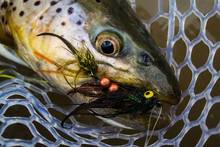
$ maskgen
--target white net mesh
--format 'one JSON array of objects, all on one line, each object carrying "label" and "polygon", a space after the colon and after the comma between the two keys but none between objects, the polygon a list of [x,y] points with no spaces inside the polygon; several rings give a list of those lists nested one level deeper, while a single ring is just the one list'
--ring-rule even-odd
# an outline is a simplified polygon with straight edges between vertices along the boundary
[{"label": "white net mesh", "polygon": [[[170,125],[160,130],[155,131],[153,136],[149,144],[152,146],[163,146],[167,145],[176,146],[204,146],[216,146],[220,144],[219,138],[220,130],[220,117],[218,113],[220,106],[220,79],[219,81],[220,57],[219,28],[220,20],[219,16],[220,10],[220,1],[214,0],[207,1],[211,6],[209,10],[207,9],[208,5],[205,5],[206,10],[201,7],[201,3],[206,3],[202,0],[158,0],[155,4],[155,0],[151,0],[158,9],[156,13],[151,15],[152,17],[147,20],[146,25],[154,37],[159,35],[156,40],[160,46],[166,48],[168,61],[173,67],[180,82],[183,93],[181,103],[177,106],[173,106],[173,119]],[[52,93],[48,87],[44,87],[31,84],[22,80],[14,79],[5,81],[0,83],[0,145],[12,146],[17,145],[27,146],[36,144],[50,146],[51,144],[56,145],[78,146],[83,145],[106,146],[116,145],[127,146],[142,146],[147,145],[146,136],[147,132],[138,132],[112,128],[101,122],[92,118],[96,124],[93,128],[83,123],[84,119],[71,118],[75,126],[71,129],[65,129],[60,126],[60,121],[72,109],[64,109],[63,107],[56,105],[56,99],[64,99],[62,95]],[[160,40],[164,33],[166,42]],[[160,28],[161,32],[154,32],[156,28]],[[140,2],[133,0],[132,5],[136,8],[135,2]],[[145,0],[147,5],[151,1]],[[169,8],[167,10],[166,3]]]}]

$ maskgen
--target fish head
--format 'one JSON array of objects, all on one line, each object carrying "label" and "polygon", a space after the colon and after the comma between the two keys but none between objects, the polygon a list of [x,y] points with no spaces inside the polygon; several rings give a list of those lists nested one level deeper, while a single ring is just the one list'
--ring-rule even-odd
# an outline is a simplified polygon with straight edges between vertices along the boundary
[{"label": "fish head", "polygon": [[[97,69],[89,75],[96,75],[99,79],[106,78],[117,84],[119,87],[118,92],[115,92],[115,94],[131,97],[135,95],[134,100],[144,102],[142,101],[146,96],[146,91],[152,91],[157,102],[155,105],[159,103],[165,103],[171,105],[177,104],[179,102],[181,93],[179,87],[178,82],[171,68],[167,62],[161,51],[151,37],[142,23],[137,17],[128,3],[123,0],[115,0],[111,1],[105,0],[99,1],[81,0],[79,2],[87,14],[86,22],[84,28],[86,36],[83,41],[85,45],[93,57],[97,65]],[[135,116],[132,114],[127,114],[122,117],[111,118],[117,122],[117,126],[121,126],[125,128],[140,128],[142,129],[147,127],[148,121],[144,115]],[[103,109],[99,109],[98,112],[103,112]],[[148,104],[143,107],[149,107]],[[132,118],[133,122],[129,122]]]},{"label": "fish head", "polygon": [[157,96],[157,100],[171,104],[178,104],[180,97],[180,91],[177,79],[174,74],[162,53],[148,33],[145,27],[133,11],[129,4],[125,1],[119,0],[112,2],[105,0],[99,2],[82,0],[81,3],[89,13],[86,26],[85,27],[89,35],[88,43],[93,45],[88,45],[98,64],[98,71],[96,74],[100,77],[106,77],[119,84],[128,86],[138,88],[143,96],[143,91],[152,90]]}]

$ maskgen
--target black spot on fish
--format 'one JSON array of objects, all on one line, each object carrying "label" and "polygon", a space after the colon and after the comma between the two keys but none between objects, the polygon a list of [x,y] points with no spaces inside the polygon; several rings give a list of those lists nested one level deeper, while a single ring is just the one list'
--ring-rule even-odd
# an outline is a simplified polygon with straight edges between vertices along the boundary
[{"label": "black spot on fish", "polygon": [[12,6],[13,6],[13,2],[10,2],[9,5]]},{"label": "black spot on fish", "polygon": [[17,11],[15,10],[18,8],[14,7],[12,9],[13,11]]},{"label": "black spot on fish", "polygon": [[42,20],[43,18],[43,16],[40,16],[39,19]]},{"label": "black spot on fish", "polygon": [[42,1],[37,1],[33,4],[36,6],[39,6],[41,2]]},{"label": "black spot on fish", "polygon": [[81,19],[80,21],[79,19],[76,24],[79,25],[83,24],[82,23]]},{"label": "black spot on fish", "polygon": [[59,13],[63,10],[61,8],[57,8],[56,11],[58,13]]},{"label": "black spot on fish", "polygon": [[61,25],[64,26],[67,24],[64,22],[62,22]]},{"label": "black spot on fish", "polygon": [[20,17],[24,16],[24,11],[20,11],[19,15]]},{"label": "black spot on fish", "polygon": [[68,14],[70,15],[74,12],[74,8],[73,7],[69,7],[71,8],[68,8]]},{"label": "black spot on fish", "polygon": [[51,1],[50,4],[52,6],[57,4],[57,2],[55,1]]},{"label": "black spot on fish", "polygon": [[24,4],[25,3],[29,0],[23,0]]}]

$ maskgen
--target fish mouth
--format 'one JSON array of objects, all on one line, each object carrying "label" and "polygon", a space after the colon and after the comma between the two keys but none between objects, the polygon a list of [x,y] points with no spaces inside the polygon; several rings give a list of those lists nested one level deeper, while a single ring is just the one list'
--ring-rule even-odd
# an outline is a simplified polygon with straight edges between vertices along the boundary
[{"label": "fish mouth", "polygon": [[[114,82],[118,87],[117,91],[109,91],[109,87],[108,86],[104,86],[100,84],[100,80],[95,80],[97,81],[93,81],[83,84],[72,91],[70,93],[74,92],[75,93],[79,93],[85,96],[94,98],[94,100],[98,99],[102,99],[103,104],[104,102],[103,108],[123,109],[127,109],[127,107],[137,106],[138,104],[141,108],[141,110],[145,111],[149,110],[155,106],[159,106],[163,103],[168,103],[166,104],[174,105],[178,103],[179,101],[179,95],[173,94],[164,94],[160,93],[158,89],[155,88],[137,87],[120,83]],[[146,96],[146,92],[150,92],[153,94],[152,95],[148,97]],[[150,103],[146,104],[146,101]],[[146,109],[144,108],[142,107],[146,107]],[[105,105],[107,104],[108,106]],[[99,108],[101,107],[100,105]]]}]

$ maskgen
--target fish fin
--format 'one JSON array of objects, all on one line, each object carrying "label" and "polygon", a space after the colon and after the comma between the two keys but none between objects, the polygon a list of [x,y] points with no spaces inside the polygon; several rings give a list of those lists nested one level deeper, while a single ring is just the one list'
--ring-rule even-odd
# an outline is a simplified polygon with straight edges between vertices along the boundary
[{"label": "fish fin", "polygon": [[14,62],[27,67],[29,66],[20,58],[19,58],[17,54],[14,50],[7,46],[2,44],[0,44],[0,55]]}]

